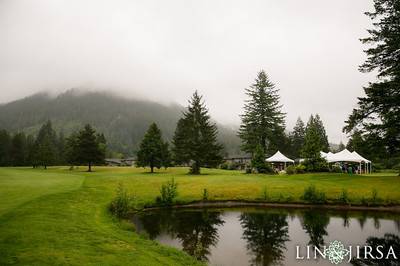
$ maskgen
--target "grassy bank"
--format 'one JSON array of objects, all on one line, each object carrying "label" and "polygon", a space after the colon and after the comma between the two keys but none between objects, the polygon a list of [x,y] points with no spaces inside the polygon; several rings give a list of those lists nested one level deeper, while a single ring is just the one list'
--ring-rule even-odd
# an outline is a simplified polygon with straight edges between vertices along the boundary
[{"label": "grassy bank", "polygon": [[187,176],[187,169],[181,168],[161,170],[154,174],[146,173],[143,169],[127,168],[110,168],[104,167],[96,168],[94,173],[86,173],[84,167],[70,172],[66,166],[47,170],[23,168],[0,168],[0,265],[11,264],[57,265],[61,264],[78,265],[124,265],[128,264],[143,265],[194,265],[199,264],[182,252],[166,247],[145,239],[127,229],[126,225],[121,225],[109,215],[106,208],[113,197],[118,183],[122,182],[131,193],[136,195],[139,205],[153,204],[162,183],[174,177],[178,184],[178,202],[189,202],[201,199],[204,188],[208,190],[210,200],[250,200],[263,199],[265,187],[270,201],[302,202],[301,196],[305,188],[313,183],[318,190],[325,192],[328,201],[338,198],[343,189],[347,190],[350,200],[359,203],[362,198],[369,197],[375,188],[383,202],[400,203],[400,180],[395,173],[382,173],[364,176],[337,174],[310,174],[287,176],[246,175],[238,171],[204,169],[202,176]]}]

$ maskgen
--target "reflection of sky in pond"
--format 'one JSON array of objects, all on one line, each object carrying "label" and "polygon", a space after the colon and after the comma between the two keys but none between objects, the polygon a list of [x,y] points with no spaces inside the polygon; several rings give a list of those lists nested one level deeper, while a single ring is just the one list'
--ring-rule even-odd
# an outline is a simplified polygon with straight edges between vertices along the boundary
[{"label": "reflection of sky in pond", "polygon": [[[368,237],[383,237],[386,232],[399,236],[399,228],[395,221],[400,221],[399,215],[387,217],[381,213],[374,218],[361,212],[354,212],[350,213],[344,212],[308,211],[304,210],[298,211],[286,211],[281,209],[263,210],[256,209],[224,210],[210,210],[168,211],[159,216],[157,212],[146,215],[145,219],[139,217],[134,219],[139,232],[152,230],[153,239],[162,243],[182,249],[194,256],[205,257],[210,265],[329,265],[333,265],[327,260],[311,260],[303,261],[295,260],[296,254],[296,245],[301,245],[305,254],[305,247],[310,241],[316,244],[327,245],[334,240],[339,240],[346,246],[364,245]],[[193,215],[195,220],[187,219]]]}]

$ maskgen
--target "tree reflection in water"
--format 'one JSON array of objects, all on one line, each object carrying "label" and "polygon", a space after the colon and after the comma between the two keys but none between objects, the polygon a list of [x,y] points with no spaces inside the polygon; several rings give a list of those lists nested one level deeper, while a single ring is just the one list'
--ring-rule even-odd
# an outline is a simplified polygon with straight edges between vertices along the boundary
[{"label": "tree reflection in water", "polygon": [[151,239],[154,239],[162,233],[160,232],[166,232],[174,238],[179,239],[183,250],[198,260],[207,261],[210,254],[210,248],[218,243],[218,226],[225,224],[221,217],[221,213],[215,211],[209,212],[208,210],[198,211],[184,211],[165,210],[146,214],[140,217],[141,223]]},{"label": "tree reflection in water", "polygon": [[304,230],[306,231],[310,238],[309,244],[315,246],[319,248],[324,245],[324,236],[328,236],[327,230],[326,230],[329,223],[330,219],[327,213],[323,211],[311,210],[307,210],[309,211],[305,211],[302,217],[302,225]]},{"label": "tree reflection in water", "polygon": [[[398,252],[400,249],[400,237],[393,234],[385,234],[383,238],[375,237],[369,237],[366,242],[365,246],[371,246],[372,250],[371,254],[375,257],[381,257],[377,250],[378,245],[383,247],[381,250],[385,257],[387,255],[390,247],[392,247],[395,252]],[[372,259],[367,255],[368,259],[364,259],[364,252],[363,254],[364,249],[361,249],[360,255],[360,259],[352,259],[351,264],[358,266],[376,265],[389,266],[400,265],[400,262],[398,258],[396,260],[392,255],[387,259]],[[399,253],[396,253],[397,258]]]},{"label": "tree reflection in water", "polygon": [[247,248],[253,256],[250,262],[253,265],[264,265],[262,266],[278,264],[284,259],[285,242],[289,241],[287,215],[280,213],[260,212],[262,213],[242,213],[240,217],[240,221],[243,228],[243,237],[247,242]]}]

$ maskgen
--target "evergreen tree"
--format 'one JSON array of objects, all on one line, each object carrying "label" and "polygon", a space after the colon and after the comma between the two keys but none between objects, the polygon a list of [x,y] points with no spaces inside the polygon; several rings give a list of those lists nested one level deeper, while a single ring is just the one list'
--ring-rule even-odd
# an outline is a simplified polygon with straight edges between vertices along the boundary
[{"label": "evergreen tree", "polygon": [[321,119],[319,115],[317,113],[314,118],[314,122],[318,132],[318,134],[320,138],[321,147],[321,151],[328,152],[329,152],[329,144],[328,139],[325,128]]},{"label": "evergreen tree", "polygon": [[58,136],[57,139],[57,147],[56,145],[57,151],[57,163],[63,165],[66,163],[65,156],[65,137],[63,132],[61,131]]},{"label": "evergreen tree", "polygon": [[168,142],[164,142],[162,146],[161,152],[162,162],[163,166],[165,169],[171,166],[171,161],[172,161],[171,157],[171,153],[169,148],[169,144]]},{"label": "evergreen tree", "polygon": [[358,98],[358,107],[354,109],[346,122],[344,131],[348,133],[357,128],[358,128],[368,135],[380,136],[380,146],[387,150],[386,157],[398,156],[400,152],[400,55],[400,6],[399,1],[389,0],[374,0],[375,12],[366,12],[365,14],[373,20],[373,29],[368,30],[370,36],[361,40],[361,41],[371,46],[365,50],[368,59],[360,67],[360,72],[369,72],[376,71],[378,79],[364,88],[365,93],[365,97]]},{"label": "evergreen tree", "polygon": [[11,143],[11,137],[8,131],[4,130],[0,130],[0,166],[9,166],[11,163],[10,155]]},{"label": "evergreen tree", "polygon": [[26,139],[26,145],[27,155],[25,164],[26,166],[31,165],[32,167],[35,163],[34,164],[36,149],[35,151],[36,147],[35,144],[35,140],[34,136],[30,135],[28,135]]},{"label": "evergreen tree", "polygon": [[78,139],[78,135],[77,133],[73,133],[66,139],[65,152],[65,161],[72,167],[69,169],[73,169],[73,166],[77,164],[78,164]]},{"label": "evergreen tree", "polygon": [[100,139],[93,128],[88,124],[78,133],[76,146],[77,150],[72,154],[75,154],[77,162],[84,163],[88,165],[88,172],[91,172],[93,170],[91,168],[93,164],[103,163],[105,158],[105,151],[103,146],[101,142],[99,142]]},{"label": "evergreen tree", "polygon": [[305,127],[304,123],[301,119],[300,116],[297,120],[296,124],[293,129],[293,132],[289,135],[291,147],[291,155],[295,157],[295,158],[299,158],[301,154],[301,150],[304,144],[305,132]]},{"label": "evergreen tree", "polygon": [[318,125],[315,120],[315,118],[311,115],[306,127],[305,134],[304,144],[301,153],[303,158],[306,158],[304,163],[308,171],[318,171],[323,170],[323,166],[324,160],[321,156],[320,152],[324,146],[320,133],[321,133]]},{"label": "evergreen tree", "polygon": [[51,121],[46,122],[40,129],[38,135],[36,139],[35,146],[36,153],[34,159],[37,165],[42,165],[46,170],[48,165],[53,165],[56,161],[57,153],[56,149],[57,145],[56,134],[52,127]]},{"label": "evergreen tree", "polygon": [[178,122],[173,140],[174,148],[173,146],[174,157],[177,163],[182,164],[182,163],[191,164],[191,168],[190,172],[193,174],[200,174],[200,167],[215,167],[222,162],[221,152],[223,148],[217,141],[217,128],[215,124],[210,121],[210,117],[201,96],[196,91],[189,102],[187,110],[183,113],[183,117]]},{"label": "evergreen tree", "polygon": [[266,158],[264,151],[261,146],[262,145],[258,145],[256,148],[252,158],[251,163],[252,168],[256,170],[258,174],[259,173],[269,173],[273,172],[271,167],[267,164],[265,160]]},{"label": "evergreen tree", "polygon": [[140,145],[139,150],[137,154],[137,167],[144,167],[149,166],[152,174],[154,172],[154,168],[160,168],[165,165],[163,160],[166,159],[165,148],[165,144],[162,139],[162,134],[156,123],[152,123],[148,129]]},{"label": "evergreen tree", "polygon": [[10,156],[12,163],[13,166],[24,166],[26,162],[27,155],[26,138],[25,134],[23,133],[17,133],[13,136],[12,141],[12,143],[10,151]]},{"label": "evergreen tree", "polygon": [[281,112],[281,106],[279,103],[278,89],[276,89],[274,84],[270,81],[266,73],[263,70],[259,72],[254,84],[246,89],[246,94],[249,98],[246,102],[244,108],[244,114],[240,116],[242,121],[241,123],[238,134],[242,141],[242,150],[249,153],[254,153],[257,145],[261,145],[265,154],[272,153],[278,148],[279,144],[277,143],[283,136],[285,127],[284,122],[285,114]]}]

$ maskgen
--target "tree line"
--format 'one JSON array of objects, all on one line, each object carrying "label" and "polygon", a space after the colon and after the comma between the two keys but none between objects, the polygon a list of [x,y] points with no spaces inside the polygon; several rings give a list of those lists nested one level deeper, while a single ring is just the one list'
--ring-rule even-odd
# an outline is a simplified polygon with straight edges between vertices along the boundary
[{"label": "tree line", "polygon": [[104,162],[106,147],[106,141],[103,134],[98,134],[89,124],[78,132],[72,134],[66,138],[62,132],[58,134],[53,128],[51,121],[47,121],[40,129],[37,135],[27,135],[23,132],[12,134],[5,130],[0,130],[0,166],[31,166],[35,168],[40,167],[47,169],[48,166],[57,165],[63,165],[68,164],[72,166],[86,164],[89,172],[93,164],[100,164]]}]

